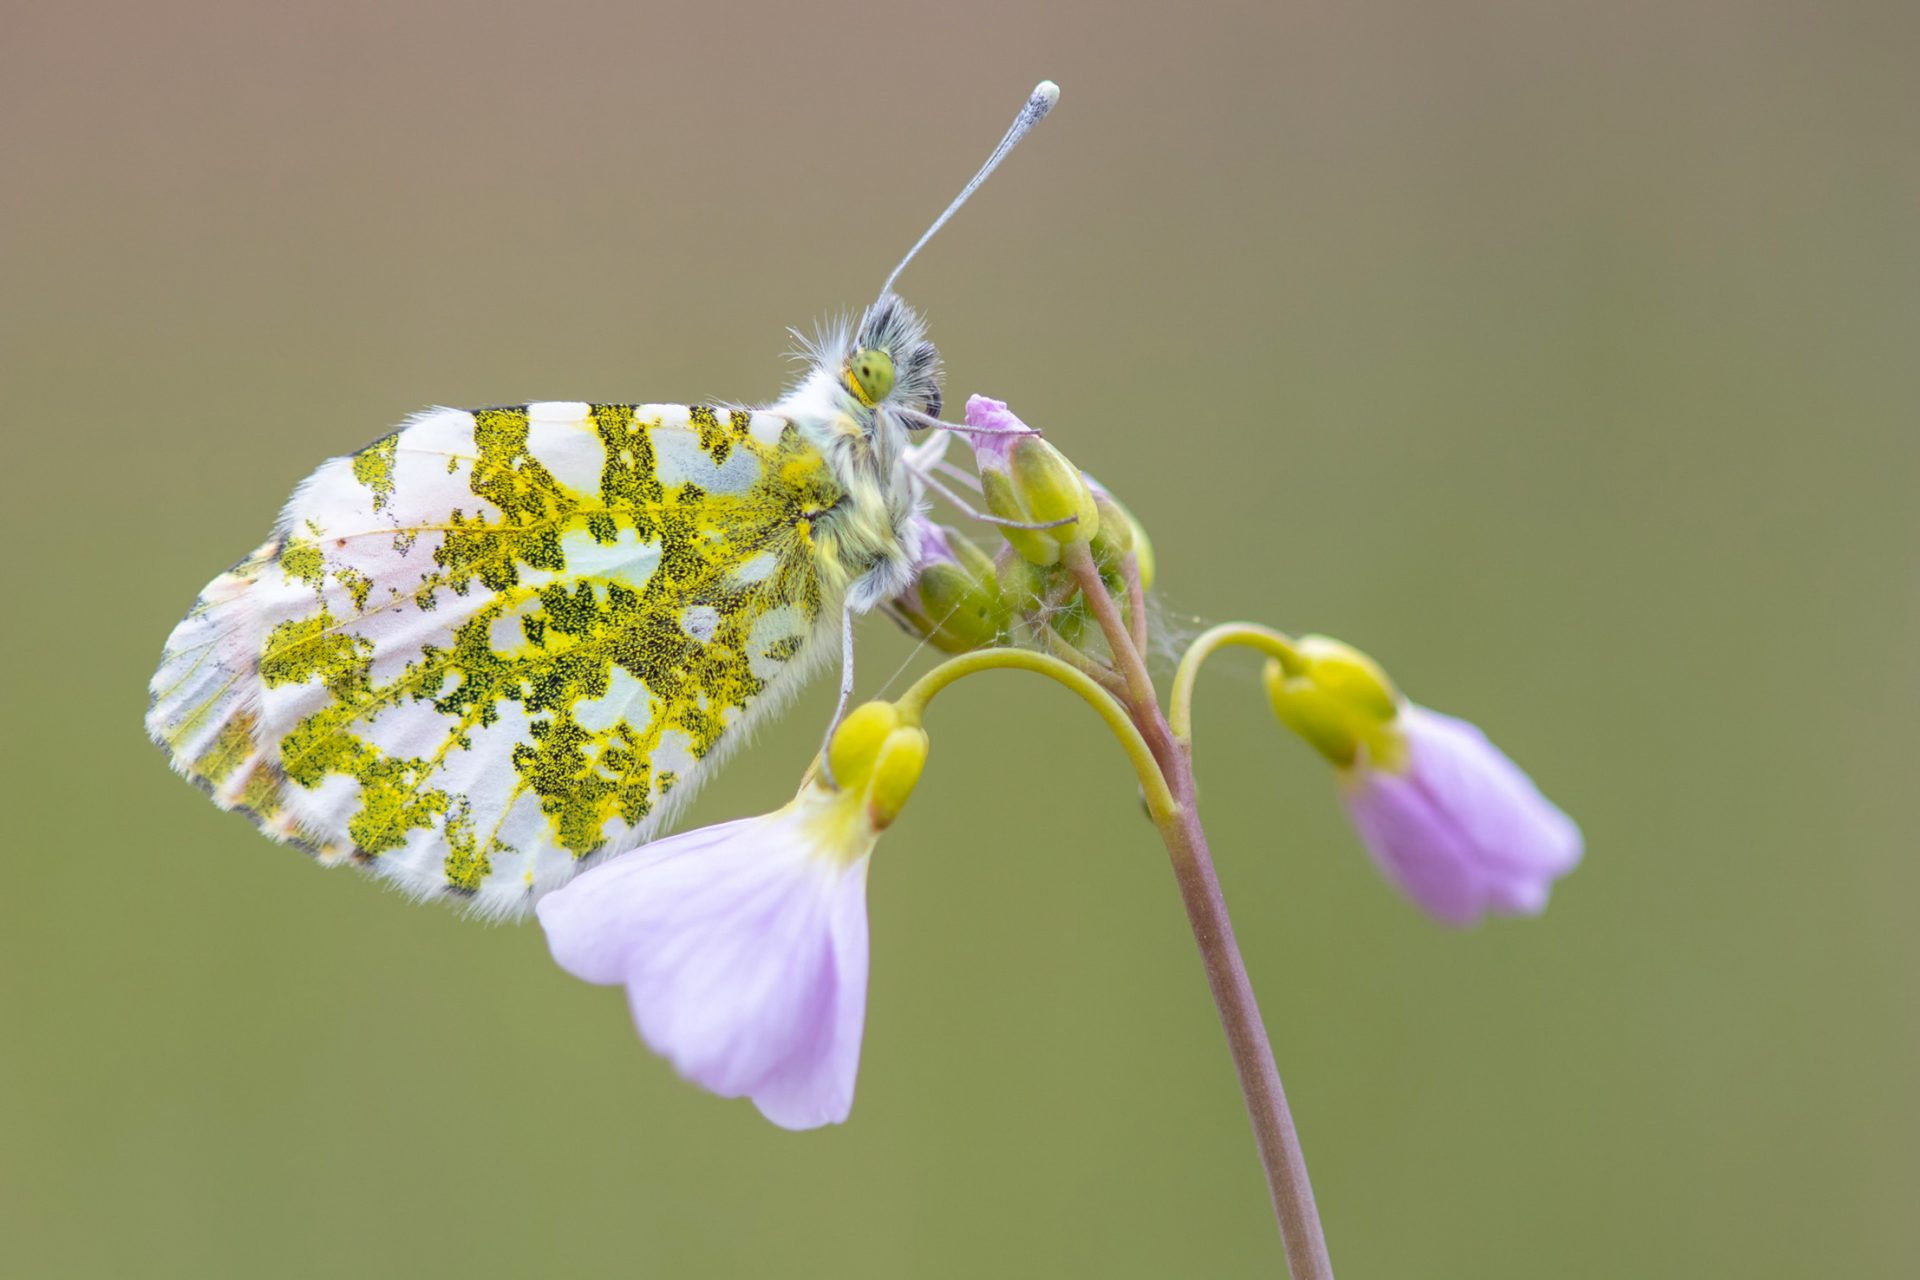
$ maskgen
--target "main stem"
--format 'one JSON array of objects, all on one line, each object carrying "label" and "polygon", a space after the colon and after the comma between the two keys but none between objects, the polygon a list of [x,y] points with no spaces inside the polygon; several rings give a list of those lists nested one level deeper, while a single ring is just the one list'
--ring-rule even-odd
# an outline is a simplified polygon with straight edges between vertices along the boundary
[{"label": "main stem", "polygon": [[[1162,768],[1176,804],[1170,812],[1156,813],[1154,821],[1165,842],[1244,1096],[1293,1280],[1332,1280],[1333,1273],[1304,1158],[1254,992],[1237,943],[1197,810],[1189,742],[1176,738],[1160,708],[1140,649],[1103,583],[1085,544],[1067,548],[1063,562],[1079,582],[1083,595],[1105,634],[1114,662],[1126,685],[1126,709]],[[1144,603],[1130,580],[1129,607],[1138,611]]]},{"label": "main stem", "polygon": [[1166,845],[1207,978],[1228,1042],[1265,1173],[1290,1272],[1294,1280],[1331,1280],[1333,1272],[1305,1161],[1264,1024],[1237,942],[1195,804],[1192,773],[1183,753],[1172,784],[1180,805],[1174,817],[1157,824]]}]

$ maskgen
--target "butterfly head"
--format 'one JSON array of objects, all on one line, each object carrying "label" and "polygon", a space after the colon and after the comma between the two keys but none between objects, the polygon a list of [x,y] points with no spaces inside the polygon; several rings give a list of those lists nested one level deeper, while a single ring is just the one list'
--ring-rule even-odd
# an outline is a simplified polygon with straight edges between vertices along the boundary
[{"label": "butterfly head", "polygon": [[866,311],[847,345],[841,369],[841,382],[865,410],[878,411],[884,406],[900,407],[929,418],[939,418],[943,401],[939,385],[940,361],[936,347],[927,339],[924,321],[896,295],[887,292]]},{"label": "butterfly head", "polygon": [[934,426],[942,409],[938,351],[926,337],[925,322],[892,291],[895,280],[918,252],[995,169],[1008,152],[1052,109],[1060,90],[1050,81],[1042,81],[1033,91],[1008,130],[980,169],[893,269],[843,349],[838,382],[865,412],[878,418],[889,417],[913,430]]}]

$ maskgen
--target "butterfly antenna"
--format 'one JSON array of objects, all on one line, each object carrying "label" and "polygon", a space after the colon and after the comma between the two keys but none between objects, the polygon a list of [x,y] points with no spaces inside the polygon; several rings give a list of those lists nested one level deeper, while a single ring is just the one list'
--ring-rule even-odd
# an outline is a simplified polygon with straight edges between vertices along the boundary
[{"label": "butterfly antenna", "polygon": [[947,208],[932,224],[889,274],[880,292],[883,297],[889,292],[898,276],[918,252],[982,184],[1005,157],[1050,111],[1059,98],[1059,87],[1051,81],[1042,81],[1035,88],[1006,133],[983,165]]}]

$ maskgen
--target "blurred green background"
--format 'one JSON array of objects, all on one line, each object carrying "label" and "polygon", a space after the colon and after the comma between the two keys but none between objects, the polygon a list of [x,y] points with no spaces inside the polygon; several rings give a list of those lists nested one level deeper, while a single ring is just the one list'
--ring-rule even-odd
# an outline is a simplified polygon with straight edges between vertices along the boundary
[{"label": "blurred green background", "polygon": [[[875,861],[870,1034],[852,1123],[796,1136],[680,1083],[636,1042],[618,994],[564,977],[534,927],[484,928],[275,848],[170,775],[139,723],[159,644],[204,581],[257,543],[296,480],[427,403],[773,397],[787,375],[785,329],[863,302],[1044,75],[1065,87],[1060,110],[903,279],[949,360],[948,393],[1002,396],[1131,502],[1155,534],[1170,611],[1332,631],[1373,650],[1417,699],[1479,719],[1587,829],[1590,855],[1542,919],[1448,934],[1386,890],[1345,828],[1323,770],[1269,721],[1249,657],[1228,655],[1202,686],[1199,743],[1207,818],[1344,1277],[1896,1276],[1920,1270],[1912,803],[1920,228],[1920,13],[1909,3],[1107,5],[60,5],[10,2],[0,55],[0,361],[4,361],[8,876],[0,901],[0,1275],[1272,1275],[1282,1265],[1237,1091],[1170,876],[1117,753],[1067,695],[1013,676],[984,678],[939,704],[929,779]],[[830,702],[820,687],[704,794],[696,821],[762,810],[789,794]],[[875,693],[911,647],[880,621],[863,631],[863,692]]]}]

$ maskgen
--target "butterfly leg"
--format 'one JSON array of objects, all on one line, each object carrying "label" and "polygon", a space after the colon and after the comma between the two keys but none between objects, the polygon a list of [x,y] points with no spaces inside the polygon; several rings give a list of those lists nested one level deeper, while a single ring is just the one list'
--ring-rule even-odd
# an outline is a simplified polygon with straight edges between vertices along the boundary
[{"label": "butterfly leg", "polygon": [[961,496],[926,470],[915,469],[915,475],[932,490],[938,493],[965,515],[983,522],[1003,527],[1034,530],[1055,528],[1074,523],[1078,517],[1070,516],[1047,522],[1022,522],[999,517],[976,509]]},{"label": "butterfly leg", "polygon": [[829,786],[838,790],[838,784],[832,773],[830,751],[834,736],[844,716],[854,688],[854,610],[849,606],[842,604],[842,671],[837,705],[824,737],[820,757],[822,775]]}]

